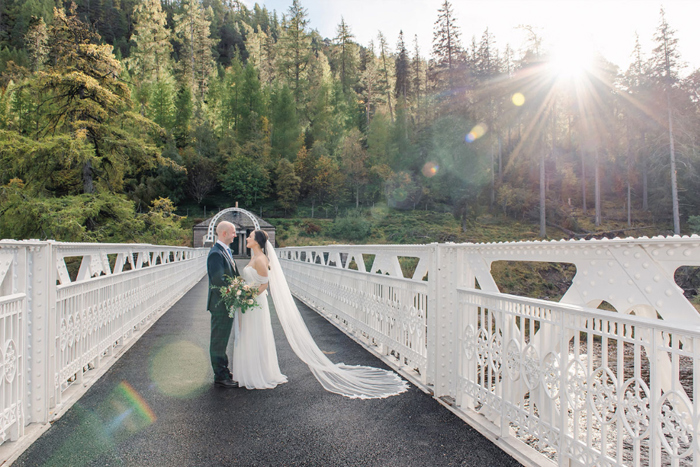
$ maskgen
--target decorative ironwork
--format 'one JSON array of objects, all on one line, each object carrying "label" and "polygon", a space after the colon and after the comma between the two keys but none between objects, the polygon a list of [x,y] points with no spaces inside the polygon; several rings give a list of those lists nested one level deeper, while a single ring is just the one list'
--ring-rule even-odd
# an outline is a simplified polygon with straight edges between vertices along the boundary
[{"label": "decorative ironwork", "polygon": [[236,207],[232,207],[221,210],[217,213],[211,220],[208,227],[207,233],[203,239],[203,244],[206,244],[207,242],[214,243],[215,241],[215,230],[217,222],[221,217],[227,213],[232,212],[238,212],[247,216],[252,220],[255,230],[259,230],[260,226],[258,221],[255,215],[244,209]]}]

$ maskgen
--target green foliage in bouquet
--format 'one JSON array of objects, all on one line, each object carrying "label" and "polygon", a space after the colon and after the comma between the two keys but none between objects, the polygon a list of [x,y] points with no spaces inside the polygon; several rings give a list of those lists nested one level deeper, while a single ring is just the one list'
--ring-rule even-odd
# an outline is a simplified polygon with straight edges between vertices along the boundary
[{"label": "green foliage in bouquet", "polygon": [[230,285],[219,288],[221,294],[222,300],[229,311],[229,317],[233,317],[236,310],[240,309],[241,313],[245,313],[248,310],[257,307],[258,303],[255,299],[259,293],[258,288],[247,284],[241,277],[230,278],[226,275],[226,280],[231,279]]}]

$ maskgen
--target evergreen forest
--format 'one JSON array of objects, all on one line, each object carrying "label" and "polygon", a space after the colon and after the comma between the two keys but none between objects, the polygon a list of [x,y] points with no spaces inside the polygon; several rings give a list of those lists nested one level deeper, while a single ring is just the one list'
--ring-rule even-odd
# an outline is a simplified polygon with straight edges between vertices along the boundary
[{"label": "evergreen forest", "polygon": [[[522,25],[528,41],[499,47],[490,31],[461,31],[449,0],[435,11],[432,50],[420,50],[417,37],[387,37],[379,30],[372,43],[358,44],[349,25],[341,18],[335,37],[320,37],[300,0],[292,0],[288,11],[271,11],[258,4],[251,8],[236,0],[3,0],[0,4],[0,238],[48,238],[65,241],[189,243],[192,221],[235,203],[265,217],[337,218],[339,235],[362,228],[362,213],[380,209],[428,211],[464,230],[479,216],[488,215],[528,224],[544,238],[550,225],[574,237],[582,231],[581,218],[595,228],[611,218],[631,228],[636,222],[655,223],[665,233],[688,233],[700,227],[700,70],[688,70],[679,53],[676,33],[660,9],[653,50],[643,50],[637,38],[629,69],[620,69],[600,56],[576,79],[555,71],[538,29]],[[305,228],[312,235],[319,225],[309,222]]]}]

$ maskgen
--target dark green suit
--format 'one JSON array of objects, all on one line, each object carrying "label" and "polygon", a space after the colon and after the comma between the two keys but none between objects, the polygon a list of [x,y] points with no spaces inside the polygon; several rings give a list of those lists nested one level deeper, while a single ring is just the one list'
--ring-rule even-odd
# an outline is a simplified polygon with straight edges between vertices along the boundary
[{"label": "dark green suit", "polygon": [[218,288],[229,284],[224,276],[233,277],[239,276],[237,268],[219,243],[215,243],[208,254],[207,267],[209,282],[209,287],[207,303],[207,308],[211,314],[210,358],[216,381],[230,379],[231,375],[228,365],[228,358],[226,354],[226,349],[232,329],[233,319],[229,317]]}]

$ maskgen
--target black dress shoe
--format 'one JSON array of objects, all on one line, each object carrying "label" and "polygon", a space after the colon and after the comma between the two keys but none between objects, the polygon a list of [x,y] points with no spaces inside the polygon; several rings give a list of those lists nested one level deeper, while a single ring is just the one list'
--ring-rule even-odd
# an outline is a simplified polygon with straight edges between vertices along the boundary
[{"label": "black dress shoe", "polygon": [[233,381],[233,380],[228,379],[226,380],[219,380],[215,381],[215,386],[225,388],[238,388],[239,386],[238,382]]}]

